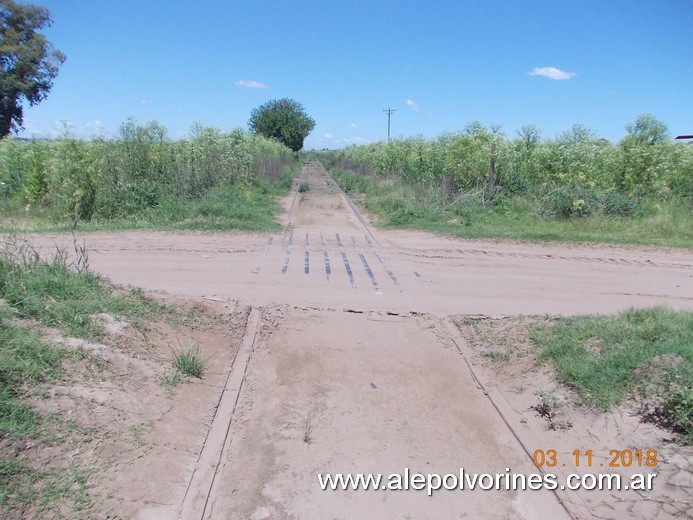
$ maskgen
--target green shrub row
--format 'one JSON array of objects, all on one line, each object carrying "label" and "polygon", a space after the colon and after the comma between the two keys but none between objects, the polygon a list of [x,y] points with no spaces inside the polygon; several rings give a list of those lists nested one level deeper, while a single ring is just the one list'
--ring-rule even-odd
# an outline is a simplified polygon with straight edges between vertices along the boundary
[{"label": "green shrub row", "polygon": [[499,127],[487,127],[477,122],[467,125],[462,132],[442,135],[432,140],[416,137],[399,139],[346,148],[332,154],[330,160],[333,167],[351,170],[360,174],[392,179],[425,189],[435,189],[450,202],[466,192],[485,188],[488,181],[492,143],[495,147],[496,192],[507,195],[533,193],[541,197],[547,194],[548,212],[562,217],[579,216],[598,209],[606,214],[627,216],[633,214],[643,197],[666,198],[675,197],[685,200],[689,207],[693,207],[693,146],[671,141],[664,125],[651,116],[643,115],[627,127],[628,133],[618,144],[600,138],[587,128],[577,125],[553,139],[542,140],[540,130],[534,125],[523,126],[515,138],[508,138]]},{"label": "green shrub row", "polygon": [[192,138],[174,141],[170,139],[165,128],[155,121],[140,126],[132,119],[121,125],[119,136],[113,139],[80,140],[68,135],[55,140],[41,140],[25,141],[9,138],[0,141],[0,194],[7,200],[13,200],[48,212],[57,219],[104,220],[121,219],[149,211],[171,200],[184,201],[202,199],[214,188],[238,185],[256,185],[265,190],[268,184],[280,179],[294,160],[292,152],[278,142],[238,130],[223,132],[213,128],[193,127]]}]

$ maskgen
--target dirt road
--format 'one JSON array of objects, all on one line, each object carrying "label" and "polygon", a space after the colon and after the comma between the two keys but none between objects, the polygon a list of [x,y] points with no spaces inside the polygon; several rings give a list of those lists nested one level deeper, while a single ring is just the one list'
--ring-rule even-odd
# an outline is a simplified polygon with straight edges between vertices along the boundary
[{"label": "dirt road", "polygon": [[[626,448],[636,441],[649,442],[658,435],[628,420],[595,429],[590,417],[569,432],[549,432],[522,403],[528,392],[496,384],[450,317],[454,315],[504,316],[612,312],[632,306],[664,305],[693,309],[693,256],[690,251],[595,246],[535,245],[454,240],[417,232],[375,230],[317,164],[307,164],[300,173],[311,189],[285,200],[284,232],[270,235],[133,232],[85,235],[92,268],[109,276],[115,282],[215,302],[238,302],[251,307],[243,341],[232,365],[224,367],[219,400],[199,404],[214,411],[206,432],[190,434],[189,453],[158,486],[150,482],[151,498],[130,506],[130,514],[138,518],[231,519],[325,519],[592,518],[606,506],[605,518],[678,514],[661,505],[672,496],[690,498],[690,484],[652,503],[636,492],[470,491],[438,491],[430,498],[425,491],[321,491],[317,473],[460,473],[539,473],[529,459],[534,450],[560,446],[568,455],[572,450]],[[65,236],[37,237],[43,248],[67,243]],[[569,465],[557,472],[584,471]]]},{"label": "dirt road", "polygon": [[[325,308],[430,313],[443,316],[457,314],[565,314],[613,312],[632,306],[668,305],[675,308],[693,308],[693,255],[690,251],[594,246],[546,245],[461,241],[419,232],[374,230],[333,186],[326,174],[317,168],[304,169],[310,191],[286,199],[285,233],[268,235],[137,232],[91,234],[86,237],[92,266],[110,277],[114,282],[186,295],[238,300],[260,306],[280,303]],[[53,241],[72,246],[62,235],[40,237],[40,242],[50,250]]]}]

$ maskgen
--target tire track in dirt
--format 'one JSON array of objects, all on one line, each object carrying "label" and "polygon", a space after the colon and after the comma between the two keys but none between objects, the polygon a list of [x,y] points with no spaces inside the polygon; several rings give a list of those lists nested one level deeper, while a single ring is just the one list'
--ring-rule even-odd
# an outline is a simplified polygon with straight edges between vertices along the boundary
[{"label": "tire track in dirt", "polygon": [[[379,242],[371,227],[349,198],[342,191],[326,170],[319,163],[309,162],[304,165],[287,213],[285,239],[287,246],[287,252],[282,265],[282,274],[286,274],[290,267],[293,232],[298,225],[293,220],[296,209],[296,202],[299,192],[297,187],[308,182],[313,193],[326,194],[337,193],[346,204],[350,212],[362,228],[364,238],[370,251],[385,271],[394,285],[402,291],[398,278],[386,264],[377,247]],[[350,235],[351,242],[348,246],[338,232],[327,233],[327,236],[334,236],[338,253],[341,258],[351,289],[358,289],[354,272],[354,263],[349,261],[348,251],[354,251],[377,294],[381,294],[381,288],[374,271],[358,241],[354,235]],[[326,281],[330,282],[331,268],[329,257],[329,245],[321,230],[319,233],[325,267]],[[303,271],[306,275],[310,273],[309,264],[310,253],[309,246],[310,231],[306,231]],[[252,272],[259,273],[259,267]]]},{"label": "tire track in dirt", "polygon": [[[611,264],[627,266],[637,266],[667,268],[690,269],[693,267],[693,263],[667,262],[618,258],[587,257],[546,254],[532,254],[502,251],[498,251],[479,249],[458,249],[460,250],[448,251],[445,250],[438,254],[416,252],[402,251],[403,255],[418,259],[455,260],[465,256],[482,256],[504,258],[512,258],[542,260],[555,260],[594,263]],[[442,253],[458,253],[454,255],[447,255]]]}]

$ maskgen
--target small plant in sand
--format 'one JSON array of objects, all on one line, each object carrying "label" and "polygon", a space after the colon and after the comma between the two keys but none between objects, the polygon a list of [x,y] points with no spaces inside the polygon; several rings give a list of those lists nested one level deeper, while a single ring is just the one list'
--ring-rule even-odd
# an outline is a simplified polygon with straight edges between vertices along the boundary
[{"label": "small plant in sand", "polygon": [[303,437],[303,441],[307,444],[311,444],[312,442],[312,423],[310,418],[307,418],[304,424]]},{"label": "small plant in sand", "polygon": [[494,362],[501,363],[509,361],[511,357],[510,353],[506,351],[494,350],[486,351],[481,353],[481,356]]},{"label": "small plant in sand", "polygon": [[159,381],[162,386],[175,387],[180,385],[183,381],[180,372],[176,371],[176,372],[170,374],[166,374],[161,377]]},{"label": "small plant in sand", "polygon": [[200,357],[198,344],[177,352],[176,352],[173,362],[174,368],[179,372],[189,377],[202,378],[205,370],[205,360]]},{"label": "small plant in sand", "polygon": [[560,418],[563,414],[563,403],[559,397],[551,391],[540,390],[534,393],[538,398],[539,402],[532,407],[539,415],[548,420],[550,430],[564,430],[572,427],[572,422],[567,418]]},{"label": "small plant in sand", "polygon": [[551,391],[540,390],[535,393],[539,400],[538,404],[533,407],[541,417],[545,417],[550,421],[555,417],[561,407],[561,400]]}]

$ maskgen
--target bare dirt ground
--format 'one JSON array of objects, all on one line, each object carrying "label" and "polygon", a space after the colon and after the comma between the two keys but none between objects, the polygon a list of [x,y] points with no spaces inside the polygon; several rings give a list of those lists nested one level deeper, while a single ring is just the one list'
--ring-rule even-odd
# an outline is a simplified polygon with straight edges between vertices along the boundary
[{"label": "bare dirt ground", "polygon": [[[548,367],[537,367],[526,328],[541,315],[613,312],[632,306],[667,305],[674,308],[693,309],[693,255],[690,251],[598,246],[535,245],[450,239],[417,232],[376,230],[333,185],[320,165],[308,164],[301,173],[311,190],[285,200],[284,233],[268,235],[135,232],[84,234],[92,268],[118,283],[139,286],[195,308],[196,327],[159,324],[143,337],[125,325],[113,333],[111,343],[88,347],[102,367],[98,381],[52,389],[37,405],[70,416],[99,432],[67,454],[52,453],[49,446],[30,450],[50,463],[70,465],[70,457],[94,469],[95,484],[88,490],[97,505],[78,517],[152,519],[255,519],[666,518],[693,517],[693,450],[667,442],[668,433],[640,422],[626,406],[604,415],[579,407],[568,391],[557,386]],[[562,477],[570,473],[657,473],[653,491],[443,491],[427,496],[426,491],[321,491],[317,473],[460,473],[541,473],[530,461],[535,450],[557,450],[559,465],[548,470]],[[209,365],[204,380],[172,388],[161,383],[175,346],[181,342],[196,342]],[[606,468],[611,450],[659,450],[657,467]],[[549,421],[536,412],[537,390],[550,391],[565,401],[560,414]],[[71,247],[71,237],[41,235],[31,241],[48,252],[55,244]],[[594,452],[593,467],[574,466],[573,450]],[[500,358],[487,353],[510,352]]]}]

